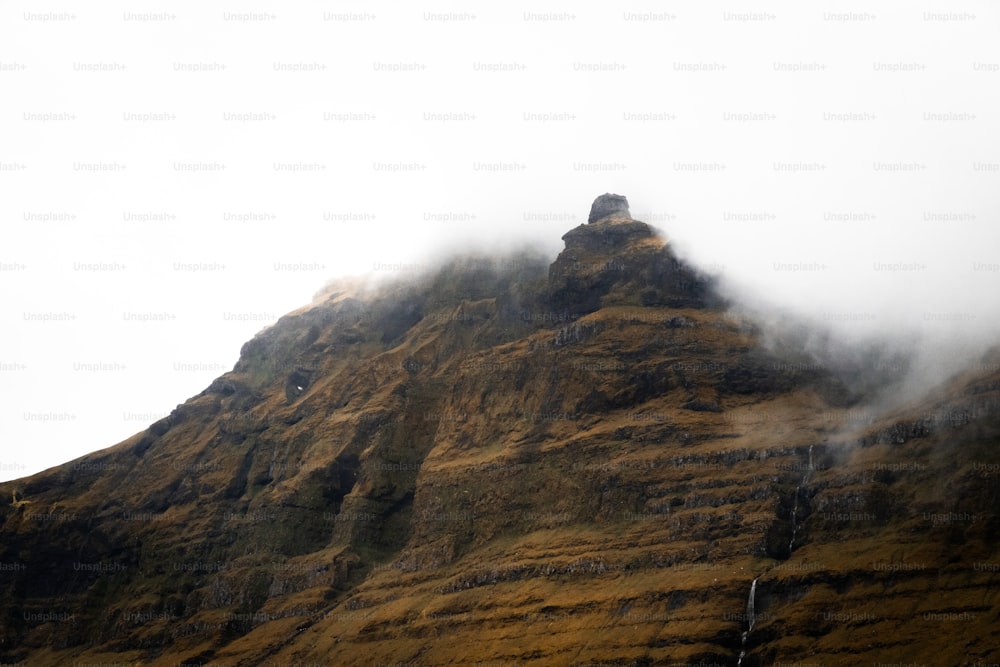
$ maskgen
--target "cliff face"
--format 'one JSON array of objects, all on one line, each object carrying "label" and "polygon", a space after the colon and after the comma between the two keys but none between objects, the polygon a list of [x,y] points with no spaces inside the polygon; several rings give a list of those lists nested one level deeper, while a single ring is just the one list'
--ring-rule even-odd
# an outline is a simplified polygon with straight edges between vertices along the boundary
[{"label": "cliff face", "polygon": [[456,260],[431,275],[370,290],[331,286],[314,304],[288,315],[246,344],[234,369],[150,428],[109,449],[0,488],[0,663],[281,664],[726,664],[769,665],[779,662],[833,665],[896,661],[955,666],[1000,659],[996,497],[1000,488],[1000,373],[982,372],[959,378],[925,403],[871,421],[847,387],[807,360],[777,358],[761,350],[754,325],[728,317],[708,280],[676,259],[661,236],[619,209],[570,231],[559,259]]}]

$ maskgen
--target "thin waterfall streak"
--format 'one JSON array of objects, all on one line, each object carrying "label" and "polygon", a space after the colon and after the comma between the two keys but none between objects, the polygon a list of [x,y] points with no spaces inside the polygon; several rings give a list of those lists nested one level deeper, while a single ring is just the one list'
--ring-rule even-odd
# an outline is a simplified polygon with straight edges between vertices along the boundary
[{"label": "thin waterfall streak", "polygon": [[742,662],[746,655],[746,644],[749,636],[754,627],[756,619],[755,610],[755,600],[757,584],[759,577],[756,577],[752,582],[750,592],[748,596],[746,607],[747,630],[743,632],[741,640],[741,650],[738,658],[737,667],[741,667]]}]

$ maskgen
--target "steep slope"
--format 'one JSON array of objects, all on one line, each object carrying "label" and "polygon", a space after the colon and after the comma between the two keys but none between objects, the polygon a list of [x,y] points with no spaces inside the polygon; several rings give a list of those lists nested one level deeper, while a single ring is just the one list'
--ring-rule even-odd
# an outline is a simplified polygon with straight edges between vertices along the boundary
[{"label": "steep slope", "polygon": [[159,422],[117,446],[0,488],[0,662],[39,664],[104,663],[248,665],[265,664],[726,664],[765,665],[780,663],[850,665],[894,661],[951,666],[1000,660],[998,517],[1000,375],[993,364],[958,379],[922,404],[871,420],[860,397],[806,358],[775,357],[761,349],[753,324],[730,317],[708,281],[676,258],[663,238],[615,202],[564,236],[566,248],[552,264],[527,254],[504,260],[457,260],[424,277],[373,289],[336,285],[245,344],[235,368]]}]

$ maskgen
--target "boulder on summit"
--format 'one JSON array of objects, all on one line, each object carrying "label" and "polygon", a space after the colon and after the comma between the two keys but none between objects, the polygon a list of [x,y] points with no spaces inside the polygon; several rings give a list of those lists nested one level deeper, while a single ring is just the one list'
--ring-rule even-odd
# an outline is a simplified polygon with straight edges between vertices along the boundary
[{"label": "boulder on summit", "polygon": [[592,205],[588,221],[588,223],[592,223],[614,214],[620,213],[627,217],[631,218],[628,202],[626,197],[621,195],[609,193],[605,193],[595,199]]}]

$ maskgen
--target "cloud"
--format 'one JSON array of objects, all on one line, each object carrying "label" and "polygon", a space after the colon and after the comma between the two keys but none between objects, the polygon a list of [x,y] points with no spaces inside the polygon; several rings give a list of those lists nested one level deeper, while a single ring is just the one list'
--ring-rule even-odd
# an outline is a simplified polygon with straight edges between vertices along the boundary
[{"label": "cloud", "polygon": [[[65,30],[59,46],[39,53],[33,31],[0,26],[5,53],[2,71],[16,127],[0,156],[0,176],[9,195],[0,206],[0,280],[9,345],[1,362],[23,369],[0,375],[0,390],[14,398],[0,413],[0,438],[26,446],[13,462],[33,471],[119,440],[146,425],[121,415],[157,413],[198,392],[216,373],[172,370],[233,363],[241,344],[270,319],[304,304],[328,279],[407,262],[432,262],[460,248],[501,252],[527,243],[555,257],[562,233],[585,220],[593,197],[608,191],[628,195],[634,216],[662,228],[690,261],[721,272],[735,295],[780,306],[850,337],[871,334],[911,342],[931,378],[943,375],[952,359],[976,356],[999,321],[990,295],[998,293],[997,183],[1000,178],[1000,138],[995,81],[1000,64],[988,20],[945,20],[903,2],[869,14],[777,3],[767,12],[729,12],[694,4],[660,12],[634,12],[596,5],[551,12],[515,5],[491,12],[327,11],[208,14],[183,1],[165,13],[87,18],[24,8],[28,28]],[[73,428],[33,423],[23,414],[77,413]],[[123,364],[125,371],[73,372],[74,363]],[[125,319],[128,314],[175,316],[171,319]],[[76,320],[25,319],[69,313]],[[849,313],[871,313],[874,320],[844,318]]]}]

